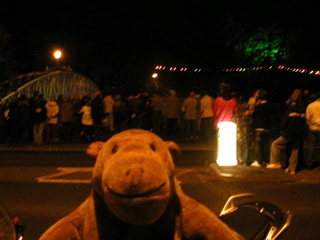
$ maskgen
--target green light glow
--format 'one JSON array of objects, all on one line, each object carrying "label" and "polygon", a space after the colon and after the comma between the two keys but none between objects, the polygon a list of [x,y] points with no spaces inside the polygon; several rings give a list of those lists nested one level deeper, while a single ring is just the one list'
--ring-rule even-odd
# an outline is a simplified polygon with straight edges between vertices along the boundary
[{"label": "green light glow", "polygon": [[271,65],[278,61],[283,61],[288,59],[288,44],[286,40],[289,36],[286,36],[282,30],[276,30],[272,28],[268,29],[260,27],[251,33],[249,37],[243,39],[235,45],[235,50],[239,53],[245,55],[246,59],[250,60],[252,64],[260,64],[267,63]]}]

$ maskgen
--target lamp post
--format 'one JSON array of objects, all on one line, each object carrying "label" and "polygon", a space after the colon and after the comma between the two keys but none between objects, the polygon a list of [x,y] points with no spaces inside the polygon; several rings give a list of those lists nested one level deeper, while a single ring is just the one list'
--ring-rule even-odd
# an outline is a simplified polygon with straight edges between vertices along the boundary
[{"label": "lamp post", "polygon": [[63,53],[59,50],[56,50],[53,55],[54,55],[54,57],[56,60],[57,66],[59,66],[59,59],[61,58],[62,54]]},{"label": "lamp post", "polygon": [[159,88],[159,82],[158,77],[159,77],[158,73],[153,73],[152,76],[152,88],[157,89]]}]

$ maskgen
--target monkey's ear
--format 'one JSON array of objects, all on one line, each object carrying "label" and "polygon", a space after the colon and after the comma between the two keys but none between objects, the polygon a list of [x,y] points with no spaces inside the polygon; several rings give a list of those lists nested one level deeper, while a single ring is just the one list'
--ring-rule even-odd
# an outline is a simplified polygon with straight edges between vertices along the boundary
[{"label": "monkey's ear", "polygon": [[166,147],[167,147],[171,154],[174,161],[174,162],[179,159],[180,155],[181,155],[181,151],[177,143],[176,143],[172,141],[165,141],[164,143]]},{"label": "monkey's ear", "polygon": [[96,142],[94,142],[90,144],[86,152],[90,157],[97,157],[100,151],[105,143],[106,142],[98,141]]}]

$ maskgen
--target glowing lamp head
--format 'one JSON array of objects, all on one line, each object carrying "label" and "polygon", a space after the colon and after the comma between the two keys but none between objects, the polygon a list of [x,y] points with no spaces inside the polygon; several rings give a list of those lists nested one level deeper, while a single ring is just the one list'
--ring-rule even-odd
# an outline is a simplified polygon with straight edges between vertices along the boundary
[{"label": "glowing lamp head", "polygon": [[220,122],[218,125],[219,130],[218,147],[218,155],[217,164],[220,166],[233,166],[237,165],[237,152],[236,147],[237,137],[237,131],[236,124],[232,122]]},{"label": "glowing lamp head", "polygon": [[152,78],[157,78],[158,74],[157,73],[153,73],[155,74],[152,74]]},{"label": "glowing lamp head", "polygon": [[54,52],[54,57],[57,59],[61,58],[62,54],[61,51],[58,50]]}]

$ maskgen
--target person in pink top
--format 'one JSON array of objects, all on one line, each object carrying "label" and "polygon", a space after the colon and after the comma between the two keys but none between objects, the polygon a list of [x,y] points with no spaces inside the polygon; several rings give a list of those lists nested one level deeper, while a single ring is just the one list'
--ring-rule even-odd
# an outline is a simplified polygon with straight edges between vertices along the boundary
[{"label": "person in pink top", "polygon": [[218,124],[221,122],[231,122],[234,115],[234,113],[238,111],[237,101],[236,100],[230,92],[230,85],[225,83],[222,83],[218,86],[220,86],[220,92],[217,98],[215,99],[213,107],[214,122],[214,126],[215,130],[218,130]]}]

